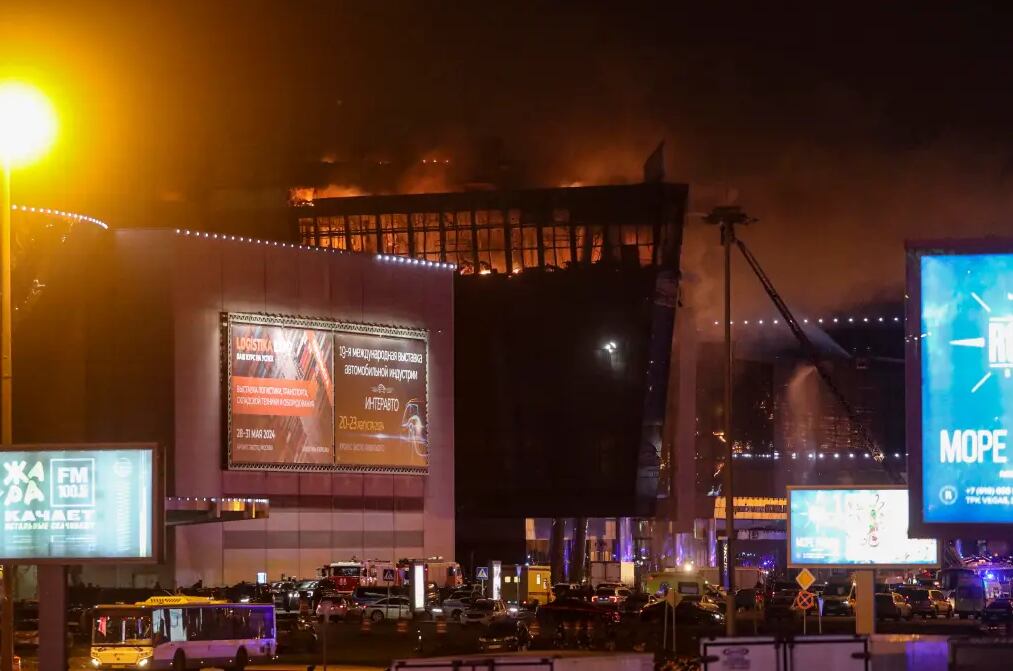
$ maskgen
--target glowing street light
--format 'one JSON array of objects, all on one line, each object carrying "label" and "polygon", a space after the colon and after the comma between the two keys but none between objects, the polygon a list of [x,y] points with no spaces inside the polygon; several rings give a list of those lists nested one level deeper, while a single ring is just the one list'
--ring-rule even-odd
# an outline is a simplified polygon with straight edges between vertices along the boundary
[{"label": "glowing street light", "polygon": [[50,103],[37,89],[21,83],[9,82],[0,84],[0,156],[8,168],[30,162],[45,152],[55,139],[57,125],[54,111]]},{"label": "glowing street light", "polygon": [[[0,442],[5,448],[13,444],[12,427],[12,341],[11,188],[11,167],[29,163],[47,150],[55,138],[57,125],[54,111],[48,100],[36,89],[21,82],[0,83],[0,190]],[[0,654],[0,671],[11,671],[13,656],[13,585],[14,566],[9,564],[3,567],[3,604],[0,622],[2,629],[2,650]]]}]

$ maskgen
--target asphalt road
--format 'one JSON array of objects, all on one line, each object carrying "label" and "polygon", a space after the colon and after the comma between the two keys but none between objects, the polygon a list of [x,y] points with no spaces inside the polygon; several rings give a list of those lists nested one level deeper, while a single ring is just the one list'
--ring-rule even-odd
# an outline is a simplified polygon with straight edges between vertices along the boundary
[{"label": "asphalt road", "polygon": [[[434,623],[416,623],[400,634],[392,623],[374,626],[369,633],[364,633],[357,623],[341,623],[330,626],[329,659],[340,662],[327,667],[341,671],[382,669],[393,659],[420,656],[472,654],[478,652],[478,638],[483,628],[450,623],[444,633],[437,633]],[[984,633],[979,622],[971,620],[921,618],[902,622],[877,622],[877,632],[886,634],[965,635],[979,636]],[[662,640],[661,624],[637,623],[620,625],[617,629],[615,641],[617,650],[641,649],[651,651],[659,647]],[[738,617],[737,628],[739,635],[802,635],[802,619],[797,617],[775,621],[755,618],[749,612]],[[723,627],[712,627],[705,631],[680,625],[676,636],[679,654],[692,655],[698,653],[700,636],[723,636]],[[316,663],[318,671],[322,668],[320,651],[283,656],[276,665],[250,668],[305,671],[309,665]],[[826,634],[854,634],[854,617],[825,617],[822,622],[822,632]],[[90,669],[87,646],[76,646],[72,651],[70,670],[75,671]],[[35,655],[29,651],[21,651],[24,671],[38,671]],[[534,649],[552,648],[552,631],[544,631]],[[819,634],[820,624],[818,618],[810,616],[806,624],[806,634]],[[423,649],[420,654],[416,649],[419,629],[423,635]],[[992,635],[1004,635],[1005,631],[991,631]],[[602,649],[600,638],[593,646]]]}]

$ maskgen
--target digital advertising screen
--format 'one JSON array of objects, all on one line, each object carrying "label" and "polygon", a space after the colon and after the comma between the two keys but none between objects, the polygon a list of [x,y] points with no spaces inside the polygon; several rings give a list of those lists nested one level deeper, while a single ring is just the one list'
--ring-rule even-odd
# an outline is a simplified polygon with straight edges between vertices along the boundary
[{"label": "digital advertising screen", "polygon": [[335,370],[335,443],[337,464],[362,466],[395,465],[409,467],[425,467],[428,462],[428,429],[426,421],[426,341],[415,338],[403,338],[369,334],[339,332],[334,334],[336,363]]},{"label": "digital advertising screen", "polygon": [[424,332],[388,327],[287,318],[232,314],[227,316],[228,453],[231,466],[411,472],[424,471],[428,466],[427,377],[427,340]]},{"label": "digital advertising screen", "polygon": [[259,324],[231,323],[229,329],[231,365],[231,458],[233,463],[268,464],[282,463],[327,465],[333,463],[333,410],[332,339],[330,333],[307,328],[292,328]]},{"label": "digital advertising screen", "polygon": [[788,561],[790,567],[848,567],[863,566],[886,567],[929,567],[939,565],[938,542],[933,539],[913,539],[908,536],[908,492],[906,488],[789,488]]},{"label": "digital advertising screen", "polygon": [[[908,316],[908,433],[914,528],[926,531],[1008,524],[1013,520],[1013,455],[1009,435],[1013,414],[1013,253],[947,253],[925,250],[909,254],[909,293],[915,313]],[[985,243],[983,248],[997,248],[997,242]]]},{"label": "digital advertising screen", "polygon": [[0,504],[3,510],[3,533],[0,537],[0,559],[32,562],[139,561],[157,561],[157,536],[161,527],[157,458],[154,446],[129,447],[123,446],[58,446],[34,448],[16,446],[13,450],[0,452],[0,465],[3,477],[0,481]]}]

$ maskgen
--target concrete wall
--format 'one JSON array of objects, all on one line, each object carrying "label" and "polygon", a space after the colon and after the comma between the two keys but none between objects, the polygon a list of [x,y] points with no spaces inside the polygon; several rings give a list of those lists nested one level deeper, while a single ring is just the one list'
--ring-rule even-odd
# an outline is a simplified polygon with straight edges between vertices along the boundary
[{"label": "concrete wall", "polygon": [[[189,584],[201,578],[206,585],[255,579],[257,571],[267,571],[271,578],[286,575],[312,576],[323,563],[352,557],[392,559],[435,555],[454,556],[453,405],[453,276],[451,271],[382,261],[370,256],[166,233],[151,244],[172,246],[175,270],[172,290],[175,384],[175,472],[172,487],[177,496],[242,496],[271,498],[269,519],[176,528],[176,583]],[[430,473],[426,476],[373,474],[230,471],[223,469],[221,354],[221,316],[222,312],[253,312],[411,327],[429,330],[429,389]],[[125,237],[155,234],[121,233]]]},{"label": "concrete wall", "polygon": [[[383,262],[374,257],[216,237],[190,236],[170,230],[121,230],[72,241],[60,253],[60,268],[33,310],[15,329],[15,439],[20,442],[155,441],[166,449],[166,495],[198,497],[242,496],[272,499],[270,519],[183,527],[166,532],[165,563],[160,566],[94,566],[72,571],[76,579],[109,585],[190,584],[201,578],[208,585],[254,579],[257,571],[311,576],[325,562],[356,557],[396,558],[454,554],[453,272],[403,263]],[[428,407],[431,454],[429,475],[402,475],[226,470],[223,434],[221,312],[265,313],[420,328],[429,330]]]}]

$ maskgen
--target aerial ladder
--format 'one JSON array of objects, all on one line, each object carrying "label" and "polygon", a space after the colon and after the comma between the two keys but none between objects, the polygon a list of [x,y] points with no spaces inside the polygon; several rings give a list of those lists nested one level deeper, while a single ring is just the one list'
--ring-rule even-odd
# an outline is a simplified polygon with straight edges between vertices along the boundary
[{"label": "aerial ladder", "polygon": [[[875,462],[881,465],[893,483],[902,484],[903,478],[900,471],[887,461],[885,453],[873,438],[867,427],[836,383],[812,342],[776,289],[756,258],[743,241],[734,235],[734,226],[727,226],[735,244],[781,315],[799,344],[803,353],[846,414],[851,424],[857,431],[864,448]],[[719,207],[706,217],[709,224],[730,223],[746,224],[751,221],[738,207]]]}]

